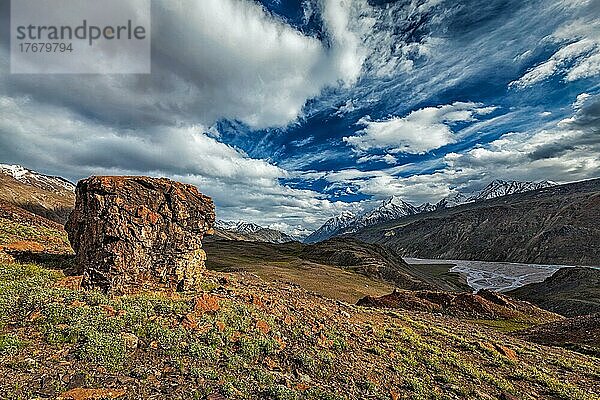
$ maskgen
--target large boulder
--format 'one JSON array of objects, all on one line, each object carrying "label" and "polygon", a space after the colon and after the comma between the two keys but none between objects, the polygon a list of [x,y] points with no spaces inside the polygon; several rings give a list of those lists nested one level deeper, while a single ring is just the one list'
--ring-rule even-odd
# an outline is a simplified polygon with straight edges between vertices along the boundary
[{"label": "large boulder", "polygon": [[199,193],[196,187],[161,178],[135,177],[105,177],[90,177],[79,182],[76,191],[76,203],[65,227],[84,277],[82,287],[99,289],[106,293],[121,294],[153,289],[188,290],[195,288],[201,279],[206,255],[202,248],[203,235],[212,230],[215,220],[214,202],[210,198]]}]

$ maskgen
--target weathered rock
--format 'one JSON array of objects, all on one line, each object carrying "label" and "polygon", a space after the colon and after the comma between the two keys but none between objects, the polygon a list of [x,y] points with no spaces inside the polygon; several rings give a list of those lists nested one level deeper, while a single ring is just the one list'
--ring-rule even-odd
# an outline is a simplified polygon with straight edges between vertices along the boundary
[{"label": "weathered rock", "polygon": [[161,178],[135,177],[92,177],[78,182],[76,193],[76,204],[65,227],[83,273],[82,286],[87,289],[96,288],[108,293],[120,294],[159,288],[179,290],[193,289],[200,281],[206,256],[201,243],[203,236],[213,228],[215,217],[214,204],[210,198],[199,193],[196,187]]}]

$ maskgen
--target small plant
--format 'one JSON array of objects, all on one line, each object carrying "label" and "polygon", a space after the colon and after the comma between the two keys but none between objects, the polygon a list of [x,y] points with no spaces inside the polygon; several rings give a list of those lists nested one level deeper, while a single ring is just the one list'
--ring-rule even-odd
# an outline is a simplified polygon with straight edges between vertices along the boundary
[{"label": "small plant", "polygon": [[12,355],[18,352],[22,348],[26,345],[26,342],[19,339],[19,337],[13,334],[7,334],[5,335],[0,335],[0,356]]}]

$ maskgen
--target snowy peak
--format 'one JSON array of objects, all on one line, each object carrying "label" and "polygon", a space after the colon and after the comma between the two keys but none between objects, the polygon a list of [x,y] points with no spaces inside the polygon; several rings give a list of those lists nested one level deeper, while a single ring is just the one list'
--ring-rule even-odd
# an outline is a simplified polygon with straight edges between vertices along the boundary
[{"label": "snowy peak", "polygon": [[554,183],[547,181],[537,182],[526,182],[514,181],[494,180],[483,189],[481,191],[473,193],[469,198],[468,201],[482,201],[513,194],[520,193],[541,189],[555,185]]},{"label": "snowy peak", "polygon": [[366,227],[389,221],[395,220],[417,214],[435,211],[439,209],[448,208],[472,202],[482,201],[513,194],[555,186],[557,184],[549,181],[535,182],[529,182],[494,180],[482,190],[466,194],[458,192],[442,200],[436,204],[425,203],[419,206],[414,206],[396,195],[388,198],[373,209],[356,216],[351,213],[345,212],[329,220],[320,228],[306,238],[305,243],[313,243],[325,240],[340,234],[354,233]]},{"label": "snowy peak", "polygon": [[432,212],[438,209],[438,206],[430,203],[425,203],[417,207],[416,208],[417,212],[420,213]]},{"label": "snowy peak", "polygon": [[62,178],[58,177],[44,175],[28,169],[19,165],[4,164],[0,164],[0,173],[7,175],[22,183],[33,186],[40,189],[58,193],[66,191],[71,192],[75,192],[75,185],[72,183]]},{"label": "snowy peak", "polygon": [[[294,238],[284,233],[274,229],[266,228],[256,224],[244,221],[227,221],[217,220],[215,224],[215,229],[223,231],[221,236],[228,239],[275,243],[285,243],[295,241]],[[234,233],[234,235],[228,235],[225,233]]]},{"label": "snowy peak", "polygon": [[225,221],[217,220],[214,227],[221,229],[229,231],[234,231],[234,232],[247,234],[251,233],[255,233],[260,230],[264,228],[256,224],[251,223],[244,221]]},{"label": "snowy peak", "polygon": [[510,181],[500,180],[496,179],[489,183],[486,187],[481,190],[472,192],[469,194],[458,193],[442,200],[437,204],[438,208],[448,208],[472,202],[488,200],[504,196],[526,192],[554,186],[558,185],[554,182],[548,181],[534,182]]},{"label": "snowy peak", "polygon": [[374,208],[368,211],[358,215],[346,211],[341,214],[330,219],[316,231],[305,239],[305,243],[314,243],[326,240],[339,234],[346,233],[353,233],[363,228],[387,221],[401,218],[419,213],[419,209],[397,196],[392,196],[382,202]]},{"label": "snowy peak", "polygon": [[416,214],[419,212],[416,207],[406,202],[397,196],[393,196],[382,203],[382,204],[371,211],[359,216],[353,225],[351,231],[353,232],[361,228],[390,220],[398,219],[403,217]]},{"label": "snowy peak", "polygon": [[347,211],[343,211],[342,213],[329,219],[317,230],[305,238],[304,243],[314,243],[322,241],[327,239],[342,231],[351,225],[352,225],[356,218],[356,216],[354,213]]}]

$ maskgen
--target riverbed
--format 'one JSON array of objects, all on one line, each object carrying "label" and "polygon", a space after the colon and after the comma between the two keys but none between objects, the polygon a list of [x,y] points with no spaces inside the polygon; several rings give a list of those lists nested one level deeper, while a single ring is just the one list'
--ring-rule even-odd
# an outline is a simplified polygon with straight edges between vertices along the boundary
[{"label": "riverbed", "polygon": [[413,265],[426,264],[448,264],[451,272],[456,272],[461,274],[466,277],[468,284],[476,291],[483,289],[489,289],[500,292],[508,291],[525,285],[530,283],[541,282],[561,268],[573,266],[561,265],[548,265],[496,262],[461,260],[449,260],[404,258],[406,262]]}]

